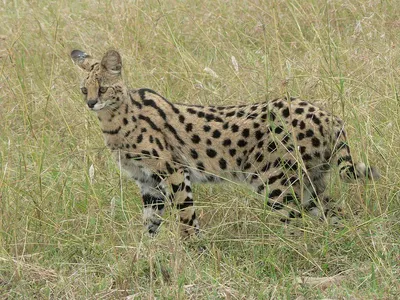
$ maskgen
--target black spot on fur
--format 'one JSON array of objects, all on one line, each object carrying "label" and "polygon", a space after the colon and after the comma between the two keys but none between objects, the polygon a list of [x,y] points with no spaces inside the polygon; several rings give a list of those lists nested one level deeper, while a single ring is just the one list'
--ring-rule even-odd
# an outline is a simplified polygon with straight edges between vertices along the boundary
[{"label": "black spot on fur", "polygon": [[250,165],[252,164],[248,162],[244,165],[243,169],[246,170],[250,169],[252,165]]},{"label": "black spot on fur", "polygon": [[206,151],[206,153],[210,158],[214,158],[217,154],[218,153],[214,150],[210,148],[209,147]]},{"label": "black spot on fur", "polygon": [[221,158],[220,157],[219,164],[220,168],[223,170],[225,170],[227,167],[227,163],[225,159]]},{"label": "black spot on fur", "polygon": [[258,115],[257,113],[251,113],[247,115],[247,119],[256,119]]},{"label": "black spot on fur", "polygon": [[160,150],[163,151],[164,150],[164,146],[163,146],[158,138],[155,138],[156,143]]},{"label": "black spot on fur", "polygon": [[280,173],[280,174],[273,176],[271,176],[268,180],[268,184],[270,185],[274,183],[276,181],[282,178],[283,176],[284,178],[284,173]]},{"label": "black spot on fur", "polygon": [[228,146],[232,144],[230,143],[232,143],[230,139],[225,139],[223,142],[223,146]]},{"label": "black spot on fur", "polygon": [[308,129],[305,134],[306,134],[307,137],[312,137],[314,135],[314,131],[312,129]]},{"label": "black spot on fur", "polygon": [[268,115],[269,114],[265,113],[260,116],[262,117],[260,117],[263,122],[265,122],[267,120],[268,116]]},{"label": "black spot on fur", "polygon": [[255,132],[255,136],[257,140],[259,140],[263,138],[264,134],[262,131],[258,130]]},{"label": "black spot on fur", "polygon": [[200,137],[196,134],[194,134],[191,139],[193,143],[197,144],[201,141]]},{"label": "black spot on fur", "polygon": [[197,159],[198,158],[198,154],[196,150],[195,149],[191,149],[191,154],[192,158]]},{"label": "black spot on fur", "polygon": [[238,132],[239,128],[239,126],[235,124],[234,123],[231,127],[232,132]]},{"label": "black spot on fur", "polygon": [[338,151],[343,148],[347,150],[348,151],[350,151],[349,147],[346,142],[340,141],[342,142],[339,142],[335,148],[335,151]]},{"label": "black spot on fur", "polygon": [[283,132],[283,127],[282,126],[278,126],[274,128],[276,129],[273,131],[277,134],[279,134]]},{"label": "black spot on fur", "polygon": [[186,132],[191,132],[193,129],[193,124],[191,123],[187,123],[185,127]]},{"label": "black spot on fur", "polygon": [[135,155],[130,153],[126,153],[126,156],[125,154],[126,159],[132,159],[138,161],[142,160],[142,157],[139,155]]},{"label": "black spot on fur", "polygon": [[152,149],[152,156],[156,158],[159,158],[159,156],[158,152],[154,149]]},{"label": "black spot on fur", "polygon": [[267,162],[266,165],[263,166],[261,170],[263,172],[265,172],[269,170],[270,168],[270,164],[271,166],[270,162]]},{"label": "black spot on fur", "polygon": [[275,142],[273,141],[271,141],[268,145],[267,147],[268,151],[272,153],[273,152],[277,150],[277,146]]},{"label": "black spot on fur", "polygon": [[297,181],[298,183],[298,178],[295,176],[290,176],[289,178],[285,179],[282,180],[281,184],[285,186],[289,186],[294,185]]},{"label": "black spot on fur", "polygon": [[197,169],[201,171],[204,171],[205,169],[205,167],[203,163],[202,162],[198,162],[197,165]]},{"label": "black spot on fur", "polygon": [[247,145],[247,141],[241,139],[241,140],[238,141],[237,144],[239,147],[243,147]]},{"label": "black spot on fur", "polygon": [[221,136],[221,132],[220,131],[216,129],[216,130],[213,131],[212,137],[215,138],[219,138]]},{"label": "black spot on fur", "polygon": [[191,114],[196,114],[197,112],[197,111],[191,108],[187,108],[187,112],[189,112]]},{"label": "black spot on fur", "polygon": [[320,145],[321,144],[319,139],[315,137],[313,137],[311,141],[312,141],[312,145],[315,147],[319,147]]},{"label": "black spot on fur", "polygon": [[210,122],[216,119],[215,115],[211,114],[205,114],[205,117],[208,122]]},{"label": "black spot on fur", "polygon": [[273,165],[275,168],[280,167],[281,167],[282,161],[283,160],[279,157],[274,161]]},{"label": "black spot on fur", "polygon": [[339,165],[343,162],[352,162],[352,157],[350,156],[342,156],[341,158],[340,156],[337,162],[338,166]]},{"label": "black spot on fur", "polygon": [[245,114],[246,113],[242,110],[241,110],[237,112],[236,115],[239,119],[240,118],[244,116]]},{"label": "black spot on fur", "polygon": [[184,185],[183,181],[181,184],[173,184],[173,183],[171,184],[172,192],[175,193],[176,193],[183,190],[185,185]]},{"label": "black spot on fur", "polygon": [[285,105],[280,101],[276,102],[274,104],[275,107],[279,108],[279,109],[283,107]]},{"label": "black spot on fur", "polygon": [[271,198],[275,198],[280,196],[282,193],[283,192],[279,189],[276,189],[271,192],[270,193],[268,197],[271,199]]},{"label": "black spot on fur", "polygon": [[248,128],[245,128],[242,132],[242,136],[246,138],[249,137],[250,131]]},{"label": "black spot on fur", "polygon": [[121,129],[121,127],[120,125],[117,129],[111,130],[103,130],[101,131],[105,134],[114,135],[118,134]]},{"label": "black spot on fur", "polygon": [[145,155],[146,157],[150,157],[151,155],[151,153],[150,152],[146,150],[142,150],[141,153]]},{"label": "black spot on fur", "polygon": [[312,120],[316,125],[320,125],[321,123],[320,119],[318,118],[314,115],[314,118],[313,116]]},{"label": "black spot on fur", "polygon": [[285,118],[289,117],[290,112],[289,114],[289,108],[285,108],[282,112],[282,116]]},{"label": "black spot on fur", "polygon": [[236,163],[238,167],[240,167],[242,163],[242,158],[238,157],[236,160]]},{"label": "black spot on fur", "polygon": [[324,129],[322,125],[319,127],[319,130],[320,134],[323,138],[325,136],[324,133]]},{"label": "black spot on fur", "polygon": [[288,144],[286,143],[290,140],[290,136],[289,135],[285,135],[282,139],[281,142],[284,144]]},{"label": "black spot on fur", "polygon": [[142,142],[143,138],[143,135],[141,134],[139,135],[138,135],[136,143],[137,141],[138,144]]},{"label": "black spot on fur", "polygon": [[264,158],[263,154],[260,152],[258,152],[255,156],[257,162],[262,162]]},{"label": "black spot on fur", "polygon": [[284,204],[288,204],[294,202],[298,201],[297,200],[297,199],[294,195],[290,194],[288,194],[283,197],[283,202]]}]

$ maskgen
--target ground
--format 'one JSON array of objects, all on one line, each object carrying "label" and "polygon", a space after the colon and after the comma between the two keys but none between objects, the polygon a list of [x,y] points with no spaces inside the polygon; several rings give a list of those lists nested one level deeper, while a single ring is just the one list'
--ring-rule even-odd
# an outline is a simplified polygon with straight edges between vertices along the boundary
[{"label": "ground", "polygon": [[[1,24],[0,53],[0,298],[101,299],[321,299],[396,299],[400,292],[398,284],[400,279],[399,212],[400,179],[399,175],[400,127],[399,117],[400,5],[394,1],[177,1],[81,2],[47,1],[5,1],[0,7]],[[303,98],[321,106],[345,120],[353,156],[378,167],[383,178],[377,183],[345,185],[332,176],[331,192],[343,205],[347,213],[342,228],[336,228],[308,218],[298,225],[295,236],[272,217],[269,210],[246,189],[236,184],[195,187],[194,191],[204,239],[184,242],[179,238],[174,214],[168,215],[158,237],[154,240],[143,233],[140,196],[135,184],[122,176],[104,144],[96,116],[86,108],[79,91],[80,73],[68,57],[72,49],[80,49],[99,57],[110,48],[118,49],[123,57],[125,81],[133,88],[147,87],[157,91],[173,102],[222,105],[247,104],[289,95]],[[200,253],[199,245],[207,250]]]}]

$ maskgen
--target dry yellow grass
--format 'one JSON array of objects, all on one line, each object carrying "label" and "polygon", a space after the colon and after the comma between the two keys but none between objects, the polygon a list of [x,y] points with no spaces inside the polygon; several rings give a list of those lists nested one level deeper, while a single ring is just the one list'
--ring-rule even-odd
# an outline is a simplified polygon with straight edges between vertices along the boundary
[{"label": "dry yellow grass", "polygon": [[[400,188],[400,111],[399,86],[400,40],[399,5],[396,1],[358,0],[316,1],[177,1],[15,1],[0,4],[0,259],[0,298],[103,299],[127,298],[132,299],[313,299],[325,298],[346,299],[396,299],[400,292],[399,202]],[[95,115],[87,111],[79,93],[79,73],[68,58],[71,49],[80,49],[99,57],[109,48],[116,48],[123,54],[124,78],[131,87],[150,87],[173,101],[200,104],[234,104],[255,102],[291,94],[316,102],[346,120],[354,156],[377,165],[383,174],[380,182],[368,185],[332,185],[332,193],[345,205],[348,216],[342,229],[336,229],[308,219],[301,226],[300,235],[291,236],[269,217],[269,212],[246,190],[234,185],[196,187],[195,192],[205,236],[202,242],[208,250],[200,255],[195,241],[185,244],[177,237],[173,216],[168,217],[157,239],[150,239],[143,233],[141,225],[141,202],[135,185],[122,177],[104,145]],[[94,178],[88,176],[91,165],[94,169]]]}]

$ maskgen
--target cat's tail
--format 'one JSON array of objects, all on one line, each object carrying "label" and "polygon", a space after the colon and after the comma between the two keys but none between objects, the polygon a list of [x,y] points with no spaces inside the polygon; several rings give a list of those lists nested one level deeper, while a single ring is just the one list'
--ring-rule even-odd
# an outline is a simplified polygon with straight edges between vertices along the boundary
[{"label": "cat's tail", "polygon": [[346,136],[343,130],[337,135],[339,136],[336,142],[334,153],[337,160],[337,164],[340,176],[342,180],[346,181],[350,181],[358,179],[363,179],[378,180],[380,177],[379,171],[375,167],[369,166],[363,163],[354,163],[350,151],[350,149],[347,143]]}]

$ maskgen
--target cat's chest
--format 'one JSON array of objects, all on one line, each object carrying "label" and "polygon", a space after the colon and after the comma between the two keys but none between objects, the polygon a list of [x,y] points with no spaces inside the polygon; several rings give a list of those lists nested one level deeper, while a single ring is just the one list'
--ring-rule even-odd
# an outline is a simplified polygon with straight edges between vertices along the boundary
[{"label": "cat's chest", "polygon": [[[139,160],[135,159],[132,154],[128,153],[124,151],[116,150],[112,151],[113,156],[117,163],[120,169],[121,169],[131,178],[138,181],[144,182],[151,178],[153,172],[151,171],[149,167],[144,164]],[[128,155],[128,157],[125,156]]]}]

